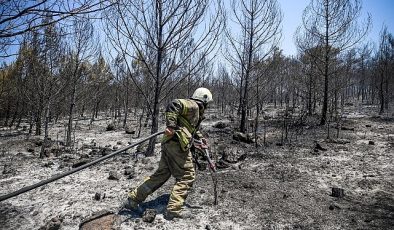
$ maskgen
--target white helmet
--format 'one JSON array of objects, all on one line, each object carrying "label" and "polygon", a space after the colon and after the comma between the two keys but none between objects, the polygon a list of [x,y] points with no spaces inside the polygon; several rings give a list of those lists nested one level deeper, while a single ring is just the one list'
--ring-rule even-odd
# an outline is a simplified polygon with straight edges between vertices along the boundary
[{"label": "white helmet", "polygon": [[191,98],[197,100],[202,101],[202,102],[207,104],[212,101],[213,101],[212,93],[206,88],[204,88],[200,87],[202,88],[197,88],[193,94]]}]

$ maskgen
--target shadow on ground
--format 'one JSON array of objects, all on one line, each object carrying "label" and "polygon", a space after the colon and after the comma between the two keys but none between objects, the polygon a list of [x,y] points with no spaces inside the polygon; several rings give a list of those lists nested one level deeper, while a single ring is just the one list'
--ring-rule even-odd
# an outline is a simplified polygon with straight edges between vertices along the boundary
[{"label": "shadow on ground", "polygon": [[169,200],[170,195],[168,194],[163,194],[155,199],[147,202],[145,202],[139,205],[139,209],[138,210],[134,210],[132,211],[124,209],[119,211],[118,215],[125,216],[127,216],[129,220],[130,219],[136,218],[140,218],[145,211],[145,210],[150,209],[155,209],[158,215],[159,214],[163,214],[165,210]]}]

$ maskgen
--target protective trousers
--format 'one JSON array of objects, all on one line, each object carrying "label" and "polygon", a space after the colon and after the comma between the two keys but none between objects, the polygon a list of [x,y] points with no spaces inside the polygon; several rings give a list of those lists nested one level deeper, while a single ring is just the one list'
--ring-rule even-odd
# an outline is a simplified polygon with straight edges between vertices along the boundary
[{"label": "protective trousers", "polygon": [[168,211],[175,213],[180,213],[182,209],[184,202],[187,197],[189,191],[192,186],[195,179],[195,171],[191,151],[182,151],[179,142],[171,140],[165,143],[162,143],[162,150],[161,157],[158,168],[154,174],[146,178],[144,182],[140,186],[129,193],[129,197],[138,203],[142,202],[151,194],[165,183],[169,179],[171,175],[175,177],[176,182],[172,190],[167,208]]}]

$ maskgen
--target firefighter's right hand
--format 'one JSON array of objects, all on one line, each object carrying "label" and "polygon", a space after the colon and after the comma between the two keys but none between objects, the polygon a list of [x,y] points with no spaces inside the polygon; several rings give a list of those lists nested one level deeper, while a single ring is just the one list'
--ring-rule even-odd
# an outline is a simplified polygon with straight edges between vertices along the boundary
[{"label": "firefighter's right hand", "polygon": [[208,145],[203,143],[204,142],[198,142],[194,144],[195,147],[202,150],[207,149],[210,147]]},{"label": "firefighter's right hand", "polygon": [[208,142],[206,138],[201,138],[201,142],[206,146],[207,146],[208,149],[209,145]]},{"label": "firefighter's right hand", "polygon": [[171,137],[174,135],[175,131],[173,128],[169,127],[168,126],[165,130],[165,135]]}]

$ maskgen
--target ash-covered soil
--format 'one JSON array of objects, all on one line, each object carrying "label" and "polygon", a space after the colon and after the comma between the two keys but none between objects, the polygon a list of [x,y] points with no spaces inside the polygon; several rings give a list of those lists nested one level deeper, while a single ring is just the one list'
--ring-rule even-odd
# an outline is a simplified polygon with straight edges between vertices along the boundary
[{"label": "ash-covered soil", "polygon": [[[134,148],[102,163],[52,183],[0,203],[0,229],[76,229],[88,218],[101,211],[111,211],[116,213],[115,229],[329,229],[391,229],[394,224],[394,116],[375,116],[369,108],[360,108],[358,112],[346,113],[341,123],[338,139],[336,123],[330,125],[330,139],[327,139],[327,127],[317,126],[312,119],[301,126],[295,124],[290,127],[287,140],[282,142],[281,120],[275,118],[276,111],[267,109],[272,118],[266,121],[266,146],[249,144],[233,140],[233,132],[235,125],[230,118],[213,116],[203,124],[203,131],[208,134],[214,159],[220,167],[217,173],[218,185],[218,205],[214,205],[213,185],[209,171],[199,171],[194,187],[187,200],[186,208],[194,215],[192,219],[168,221],[162,217],[174,180],[171,179],[142,205],[142,209],[156,209],[157,215],[152,223],[144,222],[140,212],[118,212],[118,207],[125,197],[127,192],[156,170],[160,155],[160,144],[157,144],[156,153],[153,157],[145,157]],[[88,121],[78,121],[76,133],[76,150],[68,150],[61,146],[65,127],[60,124],[52,125],[50,134],[52,144],[47,158],[39,159],[42,137],[33,137],[26,139],[26,131],[3,128],[0,132],[0,196],[71,169],[78,163],[90,161],[128,144],[138,141],[133,134],[126,134],[123,129],[105,131],[109,120],[95,121],[93,128],[88,129]],[[344,192],[344,197],[332,197],[332,188],[341,188]],[[219,121],[226,124],[219,128],[212,127]],[[259,130],[259,143],[262,143],[263,130]],[[108,217],[103,223],[110,222]]]}]

